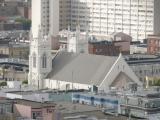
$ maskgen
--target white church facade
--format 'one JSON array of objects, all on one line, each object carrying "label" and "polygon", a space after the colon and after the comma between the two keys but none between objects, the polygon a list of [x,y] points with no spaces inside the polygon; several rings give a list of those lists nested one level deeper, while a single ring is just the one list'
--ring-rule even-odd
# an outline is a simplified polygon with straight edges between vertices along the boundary
[{"label": "white church facade", "polygon": [[[140,87],[142,84],[138,78],[131,69],[125,61],[122,56],[116,57],[96,55],[91,55],[84,51],[84,52],[74,49],[70,52],[58,51],[56,55],[51,55],[51,40],[52,36],[56,35],[57,30],[55,25],[55,29],[54,33],[51,29],[43,27],[49,23],[43,23],[43,15],[39,15],[40,22],[36,24],[36,20],[33,20],[32,27],[32,33],[30,36],[30,44],[29,67],[29,72],[28,77],[29,85],[33,86],[38,89],[42,89],[46,88],[62,90],[79,89],[87,89],[93,86],[97,86],[101,90],[107,91],[111,87],[115,87],[119,89],[126,87],[129,82],[137,83]],[[76,39],[80,35],[80,31],[77,31],[76,34],[75,39],[73,39],[71,43],[76,40],[75,44],[74,43],[75,48],[79,48],[76,45],[78,45],[80,39]],[[35,11],[32,15],[32,19],[37,16]],[[53,0],[56,6],[57,8],[57,0]],[[44,0],[39,0],[39,2],[44,2]],[[46,30],[50,29],[47,33],[46,31]],[[31,5],[35,5],[35,2]],[[86,51],[86,46],[84,46],[84,47]],[[42,11],[37,11],[40,12]],[[71,46],[73,45],[68,45]]]},{"label": "white church facade", "polygon": [[38,88],[43,88],[44,81],[43,80],[51,70],[52,68],[51,64],[52,65],[51,46],[51,40],[58,34],[59,30],[59,0],[32,0],[32,25],[30,37],[30,46],[29,65],[29,69],[28,80],[29,84]]},{"label": "white church facade", "polygon": [[31,34],[30,41],[30,47],[29,64],[29,75],[28,77],[29,81],[28,81],[30,85],[34,86],[38,88],[43,88],[44,81],[43,80],[52,69],[52,63],[51,46],[51,38],[48,36],[43,36],[42,34],[41,27],[39,30],[39,34],[37,38],[33,38]]}]

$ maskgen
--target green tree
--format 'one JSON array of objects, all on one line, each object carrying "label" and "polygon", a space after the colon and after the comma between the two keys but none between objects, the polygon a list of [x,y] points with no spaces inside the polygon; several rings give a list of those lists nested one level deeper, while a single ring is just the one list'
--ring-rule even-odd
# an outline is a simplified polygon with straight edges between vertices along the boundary
[{"label": "green tree", "polygon": [[29,29],[31,26],[31,20],[26,19],[22,18],[18,18],[14,21],[22,24],[24,29]]},{"label": "green tree", "polygon": [[24,84],[28,84],[28,80],[25,80],[21,83]]},{"label": "green tree", "polygon": [[151,85],[152,86],[160,86],[160,79],[159,78],[155,78],[154,80],[153,78],[153,81]]},{"label": "green tree", "polygon": [[0,87],[5,86],[7,86],[7,82],[0,82]]}]

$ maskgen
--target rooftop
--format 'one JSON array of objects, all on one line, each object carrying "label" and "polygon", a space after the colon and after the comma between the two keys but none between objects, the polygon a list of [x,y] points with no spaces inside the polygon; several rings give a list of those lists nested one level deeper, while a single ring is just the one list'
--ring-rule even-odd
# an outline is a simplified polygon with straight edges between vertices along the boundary
[{"label": "rooftop", "polygon": [[124,57],[126,61],[129,65],[136,64],[149,64],[154,63],[154,64],[158,63],[159,65],[160,61],[160,56],[153,55],[139,54],[134,54],[125,56]]},{"label": "rooftop", "polygon": [[37,102],[28,100],[18,99],[17,99],[13,102],[16,102],[16,104],[24,105],[29,106],[33,107],[31,108],[36,108],[49,107],[55,107],[56,104],[53,102]]},{"label": "rooftop", "polygon": [[57,102],[56,105],[57,103],[56,108],[57,110],[58,108],[61,112],[62,113],[68,114],[75,113],[85,112],[94,111],[101,110],[97,108],[92,106],[85,105],[79,104],[75,104],[68,102]]},{"label": "rooftop", "polygon": [[87,54],[75,53],[63,52],[59,52],[55,58],[53,60],[53,65],[52,70],[47,77],[48,78],[55,79],[56,81],[56,79],[68,82],[75,82],[72,80],[74,80],[78,83],[91,85],[91,84],[95,85],[99,85],[107,74],[114,63],[118,58],[119,57],[115,57],[96,55]]},{"label": "rooftop", "polygon": [[[118,117],[110,115],[104,114],[101,110],[100,108],[92,106],[79,104],[75,104],[66,102],[60,102],[58,103],[57,104],[56,109],[60,110],[60,111],[63,115],[63,116],[62,120],[69,120],[73,119],[76,120],[103,120],[101,119],[106,120],[126,120],[129,118],[124,116],[119,115]],[[137,120],[136,118],[132,118],[132,120]]]},{"label": "rooftop", "polygon": [[42,94],[46,92],[38,91],[39,90],[35,91],[12,91],[7,93],[9,93],[21,95],[25,95],[38,94]]}]

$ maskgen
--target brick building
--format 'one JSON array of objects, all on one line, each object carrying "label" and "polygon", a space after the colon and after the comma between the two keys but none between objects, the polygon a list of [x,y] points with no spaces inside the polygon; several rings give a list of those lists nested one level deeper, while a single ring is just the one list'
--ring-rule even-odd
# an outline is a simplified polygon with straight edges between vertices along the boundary
[{"label": "brick building", "polygon": [[150,54],[159,54],[160,52],[160,35],[150,35],[148,36],[147,47],[147,53]]},{"label": "brick building", "polygon": [[89,46],[88,49],[90,54],[104,55],[109,56],[115,56],[119,54],[120,53],[124,54],[122,55],[126,55],[130,54],[130,44],[132,40],[132,37],[124,33],[120,32],[116,33],[111,34],[109,39],[110,39],[109,41],[105,40],[99,40],[93,41],[93,40],[89,42]]},{"label": "brick building", "polygon": [[5,55],[11,58],[12,58],[26,59],[27,61],[29,54],[29,44],[25,43],[18,43],[10,42],[6,40],[7,41],[3,40],[0,40],[0,55]]},{"label": "brick building", "polygon": [[115,46],[119,46],[120,48],[120,52],[125,55],[128,54],[130,54],[130,44],[132,40],[132,37],[129,35],[122,32],[116,32],[112,34],[111,33],[111,38],[114,43]]},{"label": "brick building", "polygon": [[89,48],[88,46],[89,54],[103,55],[110,56],[117,56],[120,52],[120,46],[115,46],[113,42],[107,41],[102,41],[98,42],[89,42]]},{"label": "brick building", "polygon": [[33,119],[48,120],[53,120],[53,115],[55,104],[51,103],[43,102],[37,102],[26,100],[16,100],[16,102],[15,100],[16,104],[14,104],[14,112],[17,117],[18,119],[18,117],[24,119],[22,118],[26,119],[24,118],[29,119]]}]

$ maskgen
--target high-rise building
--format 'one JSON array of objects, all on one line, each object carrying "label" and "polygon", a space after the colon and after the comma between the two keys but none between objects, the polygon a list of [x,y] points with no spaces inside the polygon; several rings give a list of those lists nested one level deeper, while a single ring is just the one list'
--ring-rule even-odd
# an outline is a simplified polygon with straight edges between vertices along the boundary
[{"label": "high-rise building", "polygon": [[155,35],[159,35],[160,33],[160,0],[154,0],[154,33]]},{"label": "high-rise building", "polygon": [[60,26],[59,24],[60,30],[67,29],[68,27],[69,25],[70,27],[70,15],[71,11],[70,13],[71,9],[71,0],[59,0],[59,10],[60,10],[59,15],[60,17],[59,18]]},{"label": "high-rise building", "polygon": [[41,29],[44,37],[45,36],[46,36],[50,34],[51,35],[56,36],[58,34],[59,30],[59,0],[32,0],[32,30],[33,38],[39,37],[38,36],[39,27],[41,27]]},{"label": "high-rise building", "polygon": [[158,22],[160,19],[159,15],[160,17],[159,11],[160,13],[160,8],[158,5],[160,4],[160,0],[60,0],[60,29],[63,29],[68,27],[66,26],[71,26],[71,30],[75,30],[77,24],[80,24],[81,30],[81,31],[85,31],[87,25],[89,28],[89,32],[93,34],[106,35],[110,34],[114,32],[122,32],[131,35],[133,38],[133,40],[142,40],[146,38],[148,34],[153,34],[153,30],[155,32],[160,32],[160,26]]}]

